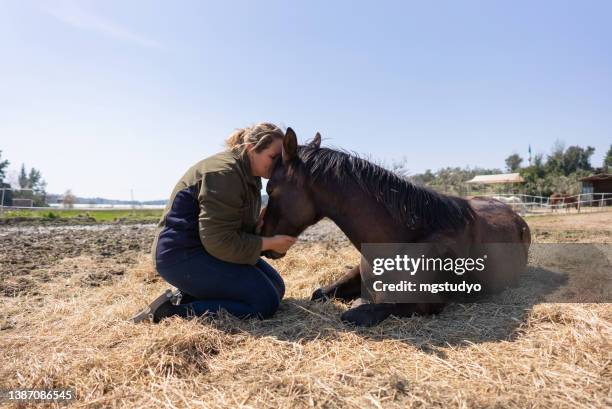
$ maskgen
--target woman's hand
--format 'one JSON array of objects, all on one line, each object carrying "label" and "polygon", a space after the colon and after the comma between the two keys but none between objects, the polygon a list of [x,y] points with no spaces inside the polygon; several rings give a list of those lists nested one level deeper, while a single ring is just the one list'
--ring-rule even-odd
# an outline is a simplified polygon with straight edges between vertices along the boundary
[{"label": "woman's hand", "polygon": [[285,254],[292,245],[296,242],[297,238],[292,236],[284,235],[276,235],[272,237],[262,237],[262,251],[271,250],[277,253],[281,254]]},{"label": "woman's hand", "polygon": [[259,235],[263,226],[264,222],[264,218],[266,210],[266,207],[262,207],[259,215],[255,230],[255,233]]}]

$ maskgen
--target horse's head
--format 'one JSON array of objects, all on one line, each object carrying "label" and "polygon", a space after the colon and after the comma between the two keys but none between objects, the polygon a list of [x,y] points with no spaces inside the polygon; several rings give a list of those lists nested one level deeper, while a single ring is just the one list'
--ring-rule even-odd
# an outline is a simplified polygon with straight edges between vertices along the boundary
[{"label": "horse's head", "polygon": [[[309,180],[298,154],[298,147],[296,133],[289,127],[283,140],[282,158],[278,159],[274,167],[267,185],[268,202],[260,235],[267,237],[279,234],[289,235],[297,237],[301,233],[309,226],[317,222],[320,218],[317,214],[310,186]],[[318,132],[308,147],[315,148],[320,148],[321,137]],[[263,254],[270,258],[279,258],[285,255],[271,251],[267,251]]]}]

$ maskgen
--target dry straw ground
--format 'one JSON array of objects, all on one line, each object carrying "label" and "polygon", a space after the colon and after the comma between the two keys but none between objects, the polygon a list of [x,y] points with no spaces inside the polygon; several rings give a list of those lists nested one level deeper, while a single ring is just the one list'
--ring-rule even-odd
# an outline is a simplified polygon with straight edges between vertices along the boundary
[{"label": "dry straw ground", "polygon": [[[358,255],[330,224],[324,224],[306,234],[286,258],[273,263],[282,272],[287,284],[287,295],[274,319],[243,321],[224,315],[216,319],[194,320],[169,319],[159,324],[132,325],[125,320],[167,286],[156,277],[146,253],[152,234],[151,226],[114,226],[100,230],[9,228],[0,231],[0,305],[0,388],[71,388],[77,392],[75,407],[248,407],[267,408],[324,407],[328,408],[363,407],[381,408],[408,407],[590,408],[612,406],[612,306],[608,304],[548,304],[539,300],[537,272],[524,277],[520,287],[496,298],[497,303],[452,305],[436,317],[391,318],[373,329],[349,328],[338,321],[346,306],[336,301],[318,305],[307,301],[312,290],[340,275],[345,267],[357,263]],[[612,243],[612,212],[563,218],[562,230],[554,218],[530,218],[536,242],[564,241]]]}]

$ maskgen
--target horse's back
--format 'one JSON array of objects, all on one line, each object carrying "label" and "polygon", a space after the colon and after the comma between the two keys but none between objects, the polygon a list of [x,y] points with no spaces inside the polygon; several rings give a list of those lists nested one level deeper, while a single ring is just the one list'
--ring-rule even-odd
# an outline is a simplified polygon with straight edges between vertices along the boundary
[{"label": "horse's back", "polygon": [[530,244],[531,238],[529,227],[523,218],[512,209],[509,205],[498,200],[485,197],[474,197],[468,200],[475,214],[475,221],[474,225],[477,241],[484,243],[521,243]]},{"label": "horse's back", "polygon": [[469,200],[475,215],[474,223],[472,224],[474,243],[479,251],[485,251],[489,256],[489,261],[495,264],[494,271],[488,271],[486,276],[480,278],[489,282],[489,289],[493,292],[497,292],[507,286],[517,285],[519,276],[524,270],[527,264],[529,247],[531,240],[531,236],[529,227],[523,218],[519,215],[508,205],[500,201],[484,197],[475,197]]}]

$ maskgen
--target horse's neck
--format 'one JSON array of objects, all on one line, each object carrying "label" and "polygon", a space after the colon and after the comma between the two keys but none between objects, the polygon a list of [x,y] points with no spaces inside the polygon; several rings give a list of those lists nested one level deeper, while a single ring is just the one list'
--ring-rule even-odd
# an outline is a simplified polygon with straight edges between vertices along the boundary
[{"label": "horse's neck", "polygon": [[417,232],[411,231],[407,228],[401,228],[391,216],[383,204],[369,195],[356,185],[332,186],[322,183],[318,183],[313,186],[314,199],[320,216],[330,218],[343,232],[359,251],[362,243],[382,243],[405,242],[413,241],[417,235]]}]

